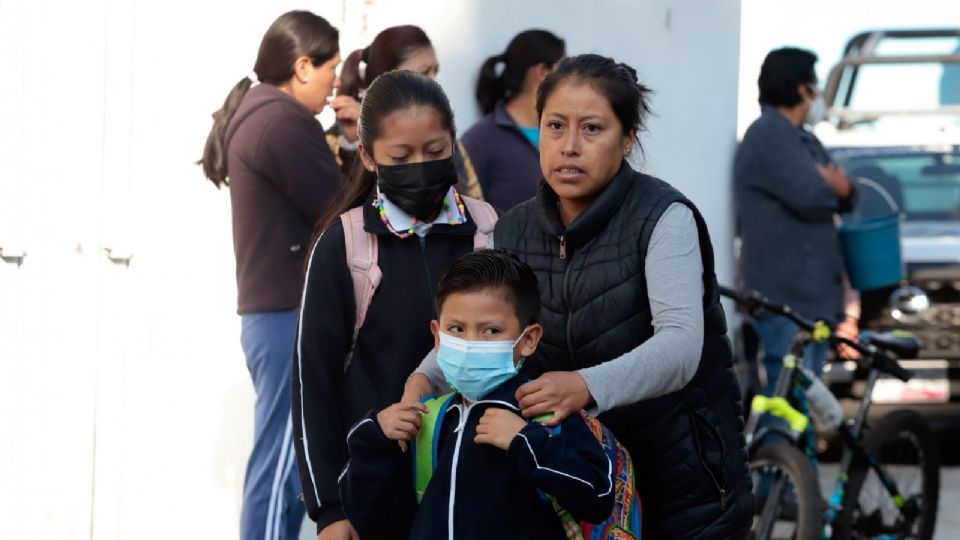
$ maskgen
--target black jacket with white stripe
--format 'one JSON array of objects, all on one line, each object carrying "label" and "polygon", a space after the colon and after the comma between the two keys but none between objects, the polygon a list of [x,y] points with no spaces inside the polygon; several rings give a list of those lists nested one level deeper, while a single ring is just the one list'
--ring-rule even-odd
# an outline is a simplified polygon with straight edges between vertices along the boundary
[{"label": "black jacket with white stripe", "polygon": [[514,397],[517,388],[528,379],[521,375],[504,383],[485,399],[468,406],[460,396],[455,397],[440,426],[435,470],[420,505],[416,504],[413,477],[413,459],[410,453],[401,452],[397,443],[384,437],[373,410],[352,429],[348,437],[350,459],[339,480],[343,508],[362,539],[399,538],[424,539],[455,538],[459,540],[503,538],[520,539],[566,539],[560,519],[551,504],[542,494],[550,494],[579,521],[603,522],[613,509],[612,466],[603,449],[580,418],[572,415],[552,431],[533,421],[519,432],[506,452],[491,445],[475,443],[476,427],[486,408],[497,407],[520,412]]},{"label": "black jacket with white stripe", "polygon": [[343,228],[338,219],[319,238],[311,254],[305,284],[292,372],[292,413],[295,448],[303,495],[308,514],[320,530],[343,517],[336,480],[347,460],[346,436],[348,429],[372,409],[381,409],[400,400],[406,380],[434,344],[429,322],[435,318],[435,289],[440,276],[455,259],[473,250],[476,225],[472,219],[459,225],[435,224],[424,238],[413,235],[402,239],[390,232],[379,217],[371,196],[364,205],[364,230],[378,237],[378,264],[382,272],[382,280],[372,299],[363,325],[358,334],[351,362],[345,371],[345,359],[352,343],[355,314],[355,304],[352,278],[346,261]]}]

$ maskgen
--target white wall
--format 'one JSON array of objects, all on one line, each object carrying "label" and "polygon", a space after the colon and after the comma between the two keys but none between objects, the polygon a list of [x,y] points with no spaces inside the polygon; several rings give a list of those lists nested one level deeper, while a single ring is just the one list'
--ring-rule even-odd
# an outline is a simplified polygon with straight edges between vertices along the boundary
[{"label": "white wall", "polygon": [[[251,70],[261,35],[276,16],[289,8],[310,8],[340,26],[345,54],[391,24],[418,23],[435,41],[441,64],[440,80],[450,95],[462,131],[477,118],[472,96],[475,73],[484,57],[502,50],[512,35],[531,26],[550,29],[567,39],[569,53],[598,52],[632,64],[655,93],[649,134],[644,135],[646,170],[675,184],[701,207],[713,232],[721,281],[730,278],[730,204],[728,172],[735,136],[739,19],[739,1],[696,2],[692,0],[511,2],[506,0],[345,0],[341,2],[173,1],[160,3],[131,0],[0,0],[0,247],[22,247],[28,254],[22,266],[0,263],[0,538],[228,538],[236,535],[244,463],[251,444],[253,392],[239,346],[228,194],[207,183],[196,165],[214,111],[235,83]],[[103,248],[118,256],[132,255],[130,266],[111,263]]]}]

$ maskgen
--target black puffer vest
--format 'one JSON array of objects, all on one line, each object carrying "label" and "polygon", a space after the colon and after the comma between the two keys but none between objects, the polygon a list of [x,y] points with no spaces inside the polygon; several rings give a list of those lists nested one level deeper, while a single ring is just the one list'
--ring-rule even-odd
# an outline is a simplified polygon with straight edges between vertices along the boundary
[{"label": "black puffer vest", "polygon": [[653,229],[666,208],[679,201],[691,209],[697,222],[704,272],[704,345],[697,373],[683,390],[614,409],[599,417],[630,451],[637,471],[637,486],[643,505],[644,538],[737,538],[744,535],[751,521],[753,506],[737,384],[732,368],[732,356],[716,280],[712,247],[704,220],[694,205],[666,182],[635,172],[626,163],[595,201],[566,230],[560,221],[556,195],[544,181],[536,198],[518,206],[498,221],[494,245],[518,256],[535,270],[541,287],[543,338],[535,355],[526,362],[531,375],[558,370],[571,371],[604,363],[637,347],[654,335],[643,262]]}]

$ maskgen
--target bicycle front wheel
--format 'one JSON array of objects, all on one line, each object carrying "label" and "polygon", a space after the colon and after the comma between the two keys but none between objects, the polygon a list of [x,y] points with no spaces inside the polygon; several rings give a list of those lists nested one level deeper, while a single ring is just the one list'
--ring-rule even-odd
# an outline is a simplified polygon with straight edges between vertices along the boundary
[{"label": "bicycle front wheel", "polygon": [[749,464],[756,497],[756,511],[749,538],[753,540],[785,539],[802,540],[819,540],[822,528],[822,502],[816,469],[808,458],[796,447],[786,444],[768,444],[759,446]]},{"label": "bicycle front wheel", "polygon": [[939,494],[939,455],[934,437],[926,421],[915,411],[899,410],[882,417],[866,435],[863,445],[878,461],[883,471],[899,493],[899,498],[893,497],[878,472],[862,459],[856,459],[851,466],[848,485],[842,508],[836,523],[834,538],[866,539],[881,536],[893,538],[925,540],[933,539]]}]

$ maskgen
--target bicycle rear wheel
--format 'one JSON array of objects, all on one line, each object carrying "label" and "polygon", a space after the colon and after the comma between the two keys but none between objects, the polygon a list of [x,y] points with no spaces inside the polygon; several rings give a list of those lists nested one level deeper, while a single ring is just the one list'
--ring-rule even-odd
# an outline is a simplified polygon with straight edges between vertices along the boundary
[{"label": "bicycle rear wheel", "polygon": [[750,462],[750,469],[756,496],[756,511],[749,538],[753,540],[784,539],[807,540],[819,540],[822,527],[822,501],[816,468],[800,450],[788,444],[764,444],[758,448]]},{"label": "bicycle rear wheel", "polygon": [[894,538],[928,540],[933,537],[939,494],[939,472],[940,462],[935,439],[926,421],[915,411],[899,410],[882,417],[866,435],[863,445],[879,462],[884,471],[896,486],[902,500],[896,501],[885,487],[876,471],[861,459],[854,460],[850,470],[849,481],[842,508],[836,523],[834,538],[866,539],[884,535]]}]

